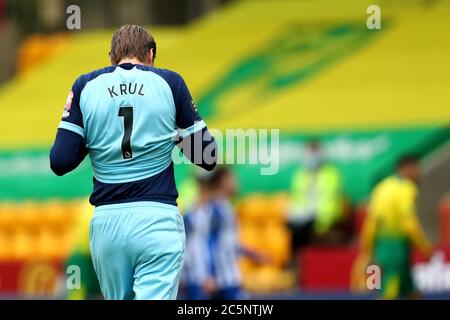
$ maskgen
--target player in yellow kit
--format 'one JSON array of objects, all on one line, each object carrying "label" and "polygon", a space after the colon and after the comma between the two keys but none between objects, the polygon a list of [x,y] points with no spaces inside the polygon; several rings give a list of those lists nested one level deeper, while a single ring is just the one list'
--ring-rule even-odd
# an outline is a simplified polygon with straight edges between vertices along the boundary
[{"label": "player in yellow kit", "polygon": [[399,161],[396,174],[385,179],[378,184],[373,191],[368,208],[368,214],[364,224],[361,240],[362,255],[358,258],[379,266],[382,272],[381,283],[381,296],[385,299],[394,299],[400,297],[414,297],[416,293],[413,282],[410,263],[412,248],[417,248],[427,257],[431,254],[432,246],[422,229],[416,213],[416,200],[418,192],[417,183],[420,176],[420,170],[417,157],[406,156]]}]

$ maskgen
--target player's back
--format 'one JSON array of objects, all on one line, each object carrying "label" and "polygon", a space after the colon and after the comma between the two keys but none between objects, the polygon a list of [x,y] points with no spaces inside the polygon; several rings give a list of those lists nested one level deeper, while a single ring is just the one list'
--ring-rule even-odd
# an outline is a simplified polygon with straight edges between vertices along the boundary
[{"label": "player's back", "polygon": [[[80,106],[82,113],[86,139],[96,178],[101,181],[114,183],[140,179],[153,175],[168,166],[171,160],[171,151],[174,145],[173,139],[176,135],[175,116],[175,108],[171,90],[167,82],[157,73],[157,69],[148,67],[144,68],[122,66],[116,68],[111,72],[106,72],[89,82],[84,89],[80,97]],[[111,71],[107,67],[105,71]]]},{"label": "player's back", "polygon": [[394,236],[402,236],[404,232],[404,222],[406,217],[411,214],[414,214],[412,206],[416,195],[416,189],[411,181],[395,176],[391,176],[379,183],[373,191],[369,207],[369,213],[375,217],[377,222],[377,229],[378,233],[391,235]]},{"label": "player's back", "polygon": [[215,266],[215,279],[219,288],[236,287],[240,286],[241,280],[241,275],[238,264],[239,245],[238,240],[236,215],[234,209],[229,201],[225,199],[215,199],[212,204],[211,225],[211,231],[214,244],[211,250]]},{"label": "player's back", "polygon": [[209,204],[202,204],[204,205],[194,207],[188,210],[186,214],[183,217],[185,225],[186,237],[186,252],[184,264],[185,273],[184,274],[184,280],[188,285],[197,284],[201,285],[206,279],[210,277],[211,271],[211,258],[209,253],[210,237],[210,224],[212,209]]},{"label": "player's back", "polygon": [[186,137],[206,127],[195,107],[188,89],[182,77],[173,71],[137,64],[125,63],[97,70],[81,76],[76,81],[69,96],[59,128],[77,133],[83,137],[88,148],[94,175],[94,189],[90,199],[92,205],[101,205],[121,202],[144,201],[155,201],[176,205],[177,192],[173,175],[173,165],[171,155],[177,136]]}]

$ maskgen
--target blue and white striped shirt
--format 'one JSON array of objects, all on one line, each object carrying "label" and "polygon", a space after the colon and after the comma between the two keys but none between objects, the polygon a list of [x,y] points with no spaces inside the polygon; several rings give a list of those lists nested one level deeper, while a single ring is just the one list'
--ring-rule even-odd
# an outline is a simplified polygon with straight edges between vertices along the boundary
[{"label": "blue and white striped shirt", "polygon": [[215,200],[206,205],[197,208],[185,214],[186,246],[186,250],[184,272],[184,280],[187,285],[201,285],[209,278],[214,278],[219,289],[240,286],[241,282],[241,275],[238,264],[239,245],[237,239],[237,227],[234,209],[228,201],[224,200]]}]

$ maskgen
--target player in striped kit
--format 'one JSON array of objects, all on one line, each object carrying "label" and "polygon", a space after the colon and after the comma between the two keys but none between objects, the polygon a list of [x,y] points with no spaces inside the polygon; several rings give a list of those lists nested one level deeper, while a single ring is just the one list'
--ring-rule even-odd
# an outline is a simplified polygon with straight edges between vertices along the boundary
[{"label": "player in striped kit", "polygon": [[239,255],[244,255],[260,263],[268,263],[272,259],[239,243],[238,230],[235,211],[230,201],[237,191],[237,184],[234,174],[227,167],[221,166],[210,172],[203,174],[199,177],[200,193],[200,204],[191,210],[184,216],[187,239],[186,263],[184,273],[184,281],[188,299],[214,299],[233,300],[245,298],[245,294],[242,288],[242,276],[238,264]]}]

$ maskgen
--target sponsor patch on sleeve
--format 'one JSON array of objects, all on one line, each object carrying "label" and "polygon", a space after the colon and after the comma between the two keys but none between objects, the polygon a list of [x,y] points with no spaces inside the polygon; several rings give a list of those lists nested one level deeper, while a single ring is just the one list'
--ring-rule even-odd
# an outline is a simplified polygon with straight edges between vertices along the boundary
[{"label": "sponsor patch on sleeve", "polygon": [[74,94],[71,90],[70,93],[68,95],[65,106],[64,107],[62,118],[66,118],[70,115],[70,111],[72,104]]}]

